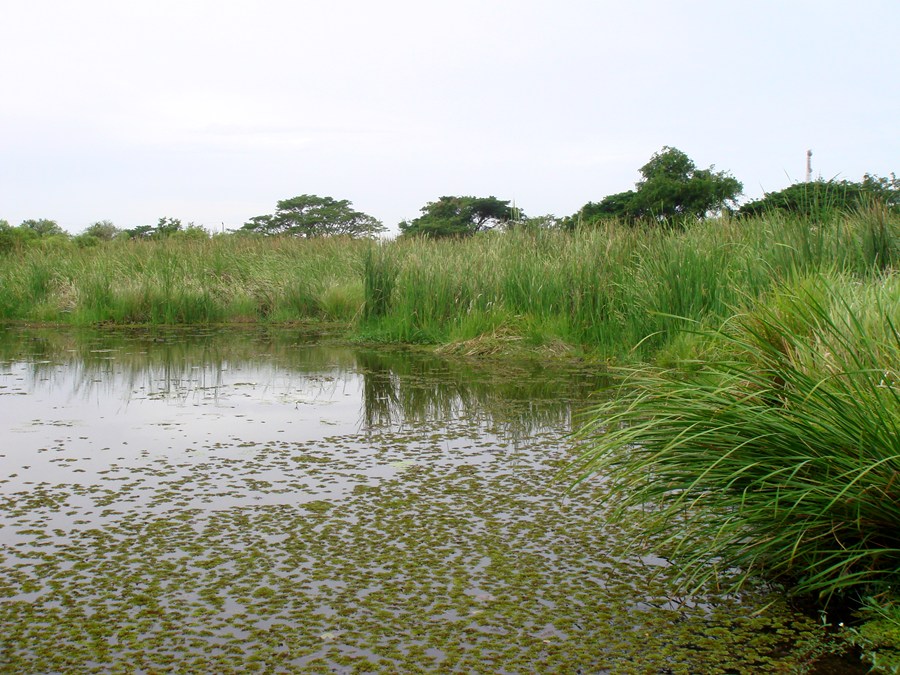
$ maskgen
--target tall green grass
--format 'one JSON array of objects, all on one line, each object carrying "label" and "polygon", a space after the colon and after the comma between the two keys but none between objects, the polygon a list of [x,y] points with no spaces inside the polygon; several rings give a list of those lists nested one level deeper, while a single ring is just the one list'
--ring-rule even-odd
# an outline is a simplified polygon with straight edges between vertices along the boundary
[{"label": "tall green grass", "polygon": [[700,323],[712,326],[776,285],[809,273],[846,273],[864,280],[896,263],[900,218],[874,207],[819,225],[777,214],[767,218],[706,221],[683,230],[637,229],[614,224],[576,231],[520,231],[492,233],[466,240],[402,240],[392,243],[383,254],[390,260],[394,282],[389,300],[371,298],[380,307],[377,315],[367,315],[359,327],[361,333],[389,341],[442,343],[469,339],[499,331],[513,332],[533,347],[561,340],[615,360],[645,359],[684,339],[682,329]]},{"label": "tall green grass", "polygon": [[621,395],[593,410],[582,432],[586,448],[577,466],[582,476],[598,476],[611,483],[618,517],[642,521],[647,533],[662,539],[661,550],[684,567],[687,585],[702,584],[730,567],[742,569],[741,582],[760,572],[783,581],[799,594],[814,594],[823,599],[883,592],[900,580],[900,301],[900,274],[887,274],[863,283],[847,273],[827,278],[817,275],[799,280],[765,296],[748,311],[727,321],[718,331],[704,333],[704,357],[690,369],[632,368],[621,372]]},{"label": "tall green grass", "polygon": [[346,239],[297,240],[248,238],[232,236],[206,240],[118,241],[86,248],[69,245],[24,248],[4,257],[0,271],[0,319],[39,322],[60,322],[82,325],[110,323],[121,324],[197,324],[225,322],[286,322],[305,320],[350,322],[363,304],[362,257],[367,243]]},{"label": "tall green grass", "polygon": [[683,229],[635,228],[615,223],[574,231],[527,229],[490,233],[460,240],[403,239],[383,243],[333,238],[303,239],[224,236],[203,240],[116,241],[93,247],[57,244],[25,247],[5,255],[0,266],[0,320],[86,324],[176,324],[313,320],[343,322],[357,337],[388,342],[454,343],[495,335],[528,348],[575,346],[609,360],[676,358],[692,348],[682,329],[691,325],[714,325],[777,284],[809,273],[846,273],[863,280],[898,263],[900,217],[873,205],[822,223],[775,214],[755,219],[724,219],[701,222]]}]

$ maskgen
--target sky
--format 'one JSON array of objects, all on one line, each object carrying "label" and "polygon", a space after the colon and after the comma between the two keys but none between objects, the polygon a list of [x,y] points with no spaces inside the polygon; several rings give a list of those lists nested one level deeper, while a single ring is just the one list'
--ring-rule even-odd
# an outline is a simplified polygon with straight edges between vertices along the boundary
[{"label": "sky", "polygon": [[571,215],[587,202],[635,187],[640,167],[666,145],[686,152],[699,167],[728,171],[745,184],[743,202],[805,179],[807,149],[812,150],[813,176],[858,180],[867,172],[883,176],[900,170],[900,3],[895,0],[617,0],[252,0],[0,0],[0,217],[14,226],[30,218],[49,218],[74,234],[103,219],[125,229],[173,217],[218,231],[238,228],[252,216],[274,213],[277,201],[308,193],[352,201],[354,208],[376,217],[392,230],[442,195],[492,196],[513,202],[529,216]]}]

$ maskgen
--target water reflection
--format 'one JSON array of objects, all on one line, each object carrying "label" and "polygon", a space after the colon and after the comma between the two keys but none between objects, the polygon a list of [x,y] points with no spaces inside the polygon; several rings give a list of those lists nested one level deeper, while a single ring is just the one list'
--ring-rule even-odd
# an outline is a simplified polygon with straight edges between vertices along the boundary
[{"label": "water reflection", "polygon": [[236,388],[253,386],[259,396],[288,403],[339,398],[342,393],[359,391],[359,411],[355,418],[363,430],[398,428],[427,421],[464,417],[481,421],[512,437],[523,436],[547,427],[569,426],[573,409],[599,387],[596,373],[550,371],[537,364],[507,364],[500,370],[410,351],[351,348],[312,341],[316,336],[289,330],[249,330],[217,329],[178,331],[117,330],[113,331],[47,331],[0,329],[0,362],[11,368],[15,363],[27,373],[27,388],[69,392],[70,401],[156,399],[184,405],[202,402],[225,403]]}]

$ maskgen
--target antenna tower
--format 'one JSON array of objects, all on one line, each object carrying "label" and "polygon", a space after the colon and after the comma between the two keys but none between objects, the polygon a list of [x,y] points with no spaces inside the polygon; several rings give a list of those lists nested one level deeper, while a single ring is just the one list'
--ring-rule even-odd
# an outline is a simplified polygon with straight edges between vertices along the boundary
[{"label": "antenna tower", "polygon": [[806,183],[811,182],[812,178],[812,165],[811,161],[812,155],[812,150],[807,150],[806,157],[807,157],[806,164]]}]

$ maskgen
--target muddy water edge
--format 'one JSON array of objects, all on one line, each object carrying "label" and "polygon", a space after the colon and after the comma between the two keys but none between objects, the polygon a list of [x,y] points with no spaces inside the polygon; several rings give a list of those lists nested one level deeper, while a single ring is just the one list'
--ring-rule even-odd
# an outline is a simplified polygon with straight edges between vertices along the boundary
[{"label": "muddy water edge", "polygon": [[[596,371],[521,361],[494,365],[442,359],[427,353],[337,346],[296,330],[75,331],[0,329],[0,672],[269,672],[702,673],[827,672],[831,643],[820,620],[792,608],[777,591],[763,586],[734,598],[711,588],[688,598],[673,593],[677,570],[651,553],[626,548],[638,533],[604,519],[602,476],[569,493],[569,483],[553,479],[573,455],[569,434],[580,410],[603,385]],[[850,672],[853,661],[843,658],[834,672]]]}]

